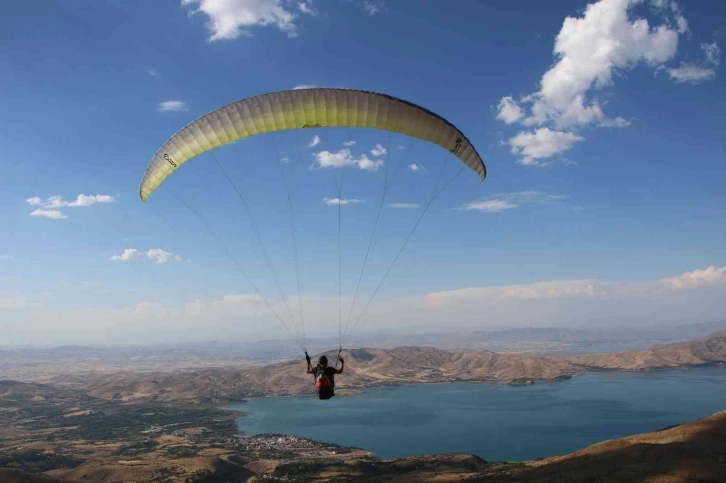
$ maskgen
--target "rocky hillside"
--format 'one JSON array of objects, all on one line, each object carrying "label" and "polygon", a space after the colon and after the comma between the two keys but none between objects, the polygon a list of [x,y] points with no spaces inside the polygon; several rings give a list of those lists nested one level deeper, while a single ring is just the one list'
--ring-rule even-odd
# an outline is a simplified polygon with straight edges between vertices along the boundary
[{"label": "rocky hillside", "polygon": [[650,349],[573,357],[566,359],[570,362],[589,369],[600,370],[657,370],[693,366],[699,366],[726,362],[726,331],[721,331],[705,338],[693,341],[657,346]]},{"label": "rocky hillside", "polygon": [[[521,383],[564,378],[584,370],[563,359],[463,350],[445,350],[430,348],[404,347],[392,350],[358,349],[343,352],[342,356],[346,362],[345,373],[337,378],[336,382],[341,391],[384,385],[463,381],[487,381],[499,383]],[[217,402],[227,400],[238,400],[254,396],[269,395],[273,396],[306,394],[313,391],[312,377],[305,374],[305,360],[280,363],[252,369],[205,370],[191,372],[145,373],[126,372],[109,375],[61,377],[54,379],[54,384],[65,384],[83,388],[93,395],[131,400],[150,399],[161,401]],[[330,353],[329,358],[335,361],[335,353]]]},{"label": "rocky hillside", "polygon": [[[562,380],[584,372],[609,370],[642,371],[726,363],[726,332],[719,332],[709,337],[695,341],[657,346],[652,349],[575,357],[547,357],[497,353],[488,351],[453,350],[413,347],[403,347],[389,350],[375,349],[357,349],[344,351],[342,355],[346,362],[345,374],[336,378],[340,394],[368,387],[388,385],[464,381],[479,381],[507,384],[525,384],[540,381]],[[54,383],[83,389],[94,395],[125,400],[211,402],[238,401],[245,398],[266,395],[270,396],[307,394],[313,391],[312,378],[304,373],[305,361],[299,360],[252,368],[203,370],[184,372],[123,372],[110,375],[66,376],[53,379]],[[335,361],[335,353],[328,353],[330,360]]]},{"label": "rocky hillside", "polygon": [[653,483],[726,482],[726,410],[700,420],[650,433],[601,442],[570,454],[523,462],[487,461],[487,455],[455,454],[431,455],[381,460],[368,451],[290,436],[268,434],[245,437],[237,432],[234,413],[211,408],[185,405],[122,401],[89,396],[81,391],[58,389],[49,386],[0,381],[0,476],[1,483],[118,483],[141,482],[174,483],[257,482],[387,482],[391,483],[498,482],[520,483],[597,482],[608,483],[646,481]]}]

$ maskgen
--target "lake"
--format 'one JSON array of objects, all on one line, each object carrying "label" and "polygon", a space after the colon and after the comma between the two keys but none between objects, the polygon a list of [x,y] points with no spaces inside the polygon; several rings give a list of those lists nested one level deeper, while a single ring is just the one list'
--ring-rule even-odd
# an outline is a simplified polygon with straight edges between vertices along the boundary
[{"label": "lake", "polygon": [[436,384],[366,389],[360,396],[338,396],[328,401],[319,401],[316,396],[253,399],[246,403],[231,405],[227,408],[252,412],[239,420],[239,429],[247,434],[281,433],[367,449],[384,458],[451,452],[473,453],[487,460],[525,460],[571,452],[599,441],[652,431],[704,417],[726,408],[726,368],[717,367],[652,373],[596,373],[577,376],[568,381],[519,387],[474,383]]}]

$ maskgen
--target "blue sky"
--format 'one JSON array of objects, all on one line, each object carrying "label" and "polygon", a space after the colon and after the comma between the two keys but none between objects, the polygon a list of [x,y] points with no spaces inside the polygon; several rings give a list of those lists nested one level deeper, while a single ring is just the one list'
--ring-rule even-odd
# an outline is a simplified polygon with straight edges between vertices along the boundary
[{"label": "blue sky", "polygon": [[[290,306],[294,326],[301,328],[284,176],[290,178],[297,234],[303,313],[309,334],[330,335],[338,330],[338,205],[329,200],[341,198],[342,312],[346,321],[387,173],[397,173],[385,201],[356,308],[366,304],[427,202],[444,163],[445,178],[456,173],[458,160],[434,145],[381,131],[332,129],[258,136],[215,150],[215,156],[246,197],[286,298],[280,297],[243,206],[209,154],[190,160],[145,204],[138,199],[138,184],[151,157],[169,136],[200,115],[240,98],[303,86],[355,88],[387,93],[419,104],[449,119],[467,135],[486,161],[489,178],[482,184],[472,172],[463,172],[433,204],[367,312],[359,330],[494,328],[533,325],[567,326],[696,322],[723,315],[726,280],[726,116],[726,96],[721,61],[726,32],[726,10],[721,1],[621,0],[534,2],[459,2],[454,10],[442,2],[229,0],[119,1],[50,1],[7,4],[0,19],[0,141],[0,344],[131,343],[231,338],[248,339],[285,336],[263,301],[283,313]],[[218,234],[221,246],[171,193],[188,201]],[[259,286],[264,301],[227,257],[223,245]],[[322,158],[353,164],[345,168],[315,168]],[[361,158],[377,164],[361,170]],[[339,198],[335,179],[344,179]]]}]

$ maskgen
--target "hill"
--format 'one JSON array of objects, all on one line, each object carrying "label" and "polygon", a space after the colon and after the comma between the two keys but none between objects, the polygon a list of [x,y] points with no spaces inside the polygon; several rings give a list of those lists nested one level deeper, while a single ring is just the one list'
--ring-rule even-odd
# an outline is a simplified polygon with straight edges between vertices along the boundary
[{"label": "hill", "polygon": [[711,482],[726,481],[726,411],[689,423],[654,432],[599,443],[570,454],[523,462],[492,462],[471,454],[426,455],[406,458],[380,459],[365,450],[343,447],[291,436],[277,435],[242,436],[236,431],[235,414],[210,408],[142,402],[126,403],[48,386],[0,382],[0,470],[0,481],[7,483],[121,483],[136,481],[167,483],[259,482],[266,481],[431,483],[460,482],[600,482],[647,481],[652,483]]},{"label": "hill", "polygon": [[[299,349],[293,341],[281,339],[256,341],[224,341],[126,346],[106,346],[94,347],[78,346],[5,348],[0,346],[0,378],[33,382],[47,382],[59,375],[83,375],[91,373],[113,373],[126,370],[138,372],[242,368],[270,364],[299,357]],[[353,347],[374,347],[380,349],[393,349],[403,346],[432,347],[440,349],[462,349],[533,355],[566,356],[644,349],[659,344],[667,344],[696,339],[726,328],[726,320],[677,326],[654,325],[649,327],[612,326],[605,328],[526,327],[468,332],[453,332],[444,330],[436,333],[423,332],[401,333],[355,334],[349,344]],[[309,338],[307,342],[310,353],[321,352],[338,344],[337,338]]]},{"label": "hill", "polygon": [[[345,373],[337,381],[340,394],[373,386],[464,381],[478,381],[505,384],[528,384],[540,381],[557,381],[590,371],[648,371],[726,363],[726,332],[720,332],[700,340],[657,346],[651,349],[574,357],[536,356],[456,349],[449,350],[415,347],[402,347],[390,350],[376,349],[356,349],[343,351],[342,355],[346,361]],[[185,372],[154,372],[148,373],[122,372],[111,375],[65,376],[54,378],[52,383],[81,388],[94,395],[125,400],[208,402],[214,403],[243,400],[250,397],[310,394],[313,390],[309,375],[304,374],[305,361],[288,361],[256,368],[202,370]],[[328,353],[331,362],[335,360],[336,352]]]},{"label": "hill", "polygon": [[[371,349],[344,350],[342,355],[346,362],[345,374],[338,377],[340,390],[351,390],[384,385],[464,381],[485,381],[499,383],[525,383],[566,378],[584,370],[563,359],[463,350],[445,350],[432,348],[403,347],[391,350]],[[68,376],[54,378],[53,383],[80,387],[94,395],[125,400],[137,400],[205,402],[233,401],[263,395],[273,396],[306,394],[313,391],[310,376],[305,374],[305,361],[286,362],[250,369],[203,370],[190,372],[161,373],[157,372],[144,374],[129,372],[117,373],[111,377],[100,375],[86,377]],[[335,361],[336,353],[327,353],[331,361]]]},{"label": "hill", "polygon": [[593,370],[658,370],[675,368],[700,366],[712,364],[723,364],[726,360],[726,331],[721,331],[700,340],[657,346],[650,349],[602,354],[571,357],[567,360],[582,367]]}]

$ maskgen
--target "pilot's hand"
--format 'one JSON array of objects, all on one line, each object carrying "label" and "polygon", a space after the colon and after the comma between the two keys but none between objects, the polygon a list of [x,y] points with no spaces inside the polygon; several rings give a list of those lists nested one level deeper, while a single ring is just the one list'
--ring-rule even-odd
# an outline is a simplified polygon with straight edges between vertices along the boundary
[{"label": "pilot's hand", "polygon": [[308,364],[312,363],[311,362],[311,359],[309,355],[306,352],[306,357],[305,357]]},{"label": "pilot's hand", "polygon": [[340,362],[344,364],[344,359],[341,357],[339,358]]}]

